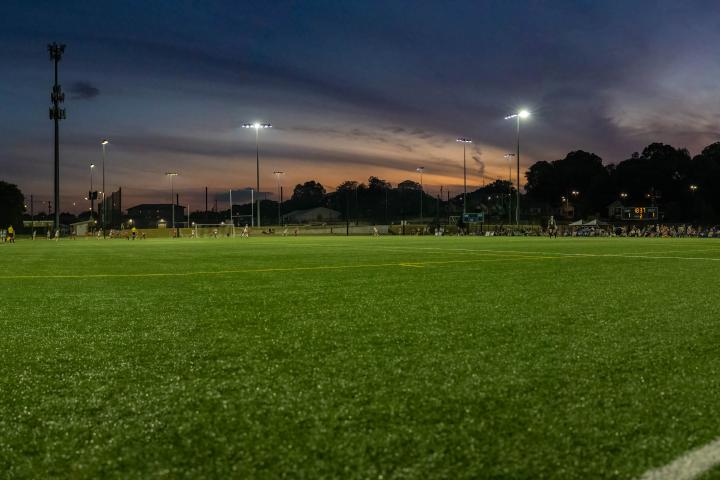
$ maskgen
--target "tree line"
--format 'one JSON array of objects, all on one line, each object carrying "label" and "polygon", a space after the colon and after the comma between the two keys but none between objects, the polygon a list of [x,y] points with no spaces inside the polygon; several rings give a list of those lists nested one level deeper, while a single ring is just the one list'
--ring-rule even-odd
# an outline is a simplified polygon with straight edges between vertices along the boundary
[{"label": "tree line", "polygon": [[[665,222],[720,223],[720,164],[720,141],[705,147],[699,155],[691,156],[688,150],[661,143],[653,143],[619,163],[605,164],[598,155],[581,150],[571,151],[563,159],[536,162],[525,172],[526,184],[520,199],[521,218],[530,221],[542,221],[550,215],[563,213],[563,206],[572,205],[575,218],[607,217],[609,205],[616,201],[626,206],[657,206]],[[425,222],[447,222],[448,217],[460,215],[463,210],[462,187],[433,194],[427,192],[416,182],[407,179],[396,185],[372,175],[365,183],[347,179],[329,193],[321,183],[312,180],[296,185],[289,200],[284,201],[280,207],[283,214],[318,207],[326,207],[340,212],[343,220],[379,223],[390,223],[402,220],[417,221],[421,216]],[[509,181],[499,180],[468,192],[466,211],[471,212],[484,212],[488,222],[505,223],[514,217],[516,191]],[[20,225],[25,212],[24,197],[16,185],[0,181],[0,225]],[[269,222],[277,222],[278,201],[262,200],[261,216]],[[230,211],[209,213],[193,212],[191,219],[201,221],[226,220]],[[251,205],[234,206],[234,215],[250,215]],[[63,214],[64,220],[71,221],[71,214]]]}]

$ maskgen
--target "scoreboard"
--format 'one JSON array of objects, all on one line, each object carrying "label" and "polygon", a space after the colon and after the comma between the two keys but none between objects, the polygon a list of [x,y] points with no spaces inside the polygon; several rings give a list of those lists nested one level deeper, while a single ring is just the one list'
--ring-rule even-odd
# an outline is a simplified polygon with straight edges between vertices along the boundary
[{"label": "scoreboard", "polygon": [[658,213],[658,207],[624,207],[623,210],[623,214],[622,218],[625,220],[638,220],[642,221],[644,220],[648,221],[655,220],[659,218]]},{"label": "scoreboard", "polygon": [[480,212],[476,213],[464,213],[462,217],[463,223],[484,223],[484,212]]}]

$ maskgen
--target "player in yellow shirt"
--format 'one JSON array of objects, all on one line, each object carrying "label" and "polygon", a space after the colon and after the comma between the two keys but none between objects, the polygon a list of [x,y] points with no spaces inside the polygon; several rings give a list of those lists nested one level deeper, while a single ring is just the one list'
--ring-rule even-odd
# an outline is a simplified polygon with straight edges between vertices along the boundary
[{"label": "player in yellow shirt", "polygon": [[15,243],[15,233],[14,229],[12,225],[10,225],[7,230],[8,240],[11,243]]}]

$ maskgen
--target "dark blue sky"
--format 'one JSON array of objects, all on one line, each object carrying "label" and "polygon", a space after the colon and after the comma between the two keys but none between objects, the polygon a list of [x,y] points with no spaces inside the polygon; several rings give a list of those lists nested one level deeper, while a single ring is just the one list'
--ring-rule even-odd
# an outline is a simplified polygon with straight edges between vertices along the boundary
[{"label": "dark blue sky", "polygon": [[415,177],[415,167],[424,165],[427,188],[433,192],[442,184],[458,190],[462,177],[462,148],[453,141],[458,135],[473,137],[470,183],[508,175],[503,153],[513,150],[514,126],[502,117],[524,106],[534,114],[523,126],[523,167],[535,161],[558,159],[574,148],[594,151],[608,163],[622,160],[654,140],[697,150],[717,139],[720,104],[717,93],[720,3],[716,2],[567,1],[427,2],[414,1],[298,2],[176,1],[104,2],[3,2],[0,28],[2,75],[0,82],[0,178],[19,184],[25,193],[49,199],[52,187],[52,123],[47,117],[52,72],[45,45],[52,40],[68,44],[60,69],[68,117],[62,124],[62,183],[63,211],[75,200],[79,211],[89,182],[88,164],[100,162],[100,138],[109,137],[107,172],[110,185],[125,188],[125,207],[138,201],[168,201],[166,170],[180,171],[176,184],[182,196],[197,204],[205,184],[214,192],[254,185],[254,137],[239,125],[256,120],[273,122],[275,129],[261,133],[262,190],[274,191],[273,170],[287,171],[283,183],[289,187],[302,180],[317,179],[331,189],[345,179],[365,180],[372,174],[396,182]]}]

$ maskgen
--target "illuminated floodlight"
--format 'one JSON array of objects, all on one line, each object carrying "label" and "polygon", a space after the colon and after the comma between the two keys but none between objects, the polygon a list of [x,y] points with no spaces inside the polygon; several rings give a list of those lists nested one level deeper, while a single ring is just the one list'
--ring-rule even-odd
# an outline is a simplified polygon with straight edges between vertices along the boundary
[{"label": "illuminated floodlight", "polygon": [[464,137],[460,137],[456,139],[456,142],[461,143],[472,143],[472,140],[469,138]]},{"label": "illuminated floodlight", "polygon": [[257,216],[257,227],[261,226],[261,211],[260,207],[261,199],[259,194],[260,190],[260,172],[259,149],[259,129],[265,129],[272,128],[272,124],[266,123],[255,122],[253,123],[249,123],[241,124],[242,128],[251,128],[256,130],[256,191],[258,192],[257,205],[257,210],[256,208]]}]

